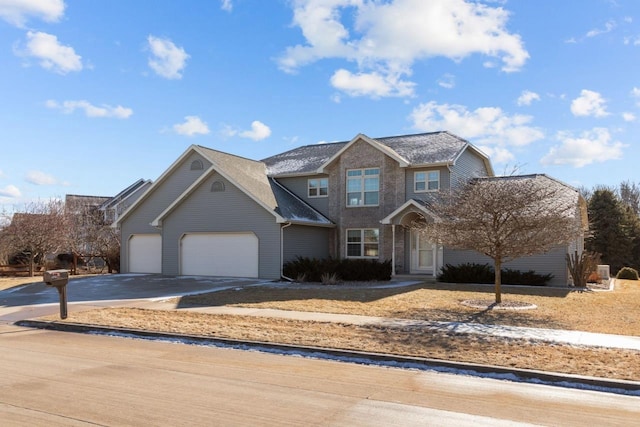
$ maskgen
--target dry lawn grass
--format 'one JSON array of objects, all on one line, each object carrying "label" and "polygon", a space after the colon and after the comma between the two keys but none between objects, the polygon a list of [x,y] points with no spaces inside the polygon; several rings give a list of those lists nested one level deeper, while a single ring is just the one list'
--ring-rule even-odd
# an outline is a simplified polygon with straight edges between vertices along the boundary
[{"label": "dry lawn grass", "polygon": [[[640,352],[599,348],[588,348],[545,344],[520,340],[508,340],[476,335],[453,334],[415,328],[393,328],[378,326],[365,326],[242,316],[215,315],[183,311],[146,310],[131,308],[111,308],[70,314],[67,320],[72,322],[245,340],[295,344],[433,358],[640,381]],[[524,311],[487,311],[461,306],[461,300],[492,298],[491,289],[464,285],[452,286],[424,284],[407,288],[375,289],[368,287],[338,287],[298,286],[290,288],[253,287],[182,298],[178,301],[179,308],[201,305],[231,305],[291,310],[345,313],[428,320],[463,321],[554,328],[563,328],[612,333],[623,333],[640,336],[640,282],[620,281],[615,292],[571,292],[567,290],[540,288],[506,288],[502,298],[535,303],[539,309]]]},{"label": "dry lawn grass", "polygon": [[[26,277],[22,276],[14,277],[8,277],[4,276],[0,277],[0,291],[28,284],[37,283],[42,283],[43,279],[42,275],[37,275],[34,277]],[[90,276],[95,276],[98,274],[79,274],[70,277],[71,280],[77,278],[85,277]]]},{"label": "dry lawn grass", "polygon": [[35,276],[37,277],[0,277],[0,291],[8,289],[14,287],[37,282],[42,282],[42,277]]},{"label": "dry lawn grass", "polygon": [[471,285],[425,284],[402,288],[378,289],[368,287],[320,286],[281,288],[256,287],[185,297],[179,301],[179,306],[220,306],[224,305],[302,311],[351,314],[436,321],[454,321],[558,329],[564,329],[616,334],[640,336],[640,281],[617,281],[615,292],[585,291],[581,292],[566,288],[504,287],[502,294],[504,303],[513,300],[535,304],[538,309],[532,310],[513,311],[476,309],[459,304],[465,300],[494,299],[493,286]]}]

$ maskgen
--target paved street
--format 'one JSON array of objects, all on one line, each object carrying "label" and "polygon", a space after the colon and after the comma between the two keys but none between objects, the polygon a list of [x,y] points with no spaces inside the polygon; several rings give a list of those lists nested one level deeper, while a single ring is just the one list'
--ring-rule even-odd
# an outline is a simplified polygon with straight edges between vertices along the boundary
[{"label": "paved street", "polygon": [[515,425],[612,426],[636,425],[640,415],[639,398],[530,384],[519,384],[483,378],[377,367],[262,353],[101,336],[25,329],[0,324],[0,416],[3,425],[199,425],[265,425],[398,426],[427,425],[450,426],[470,425],[511,426]]}]

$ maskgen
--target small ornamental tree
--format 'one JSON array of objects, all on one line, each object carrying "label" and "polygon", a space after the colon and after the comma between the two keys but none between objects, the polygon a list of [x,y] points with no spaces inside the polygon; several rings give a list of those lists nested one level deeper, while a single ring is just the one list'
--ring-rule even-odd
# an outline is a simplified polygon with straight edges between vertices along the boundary
[{"label": "small ornamental tree", "polygon": [[546,252],[553,248],[576,240],[582,232],[584,201],[577,191],[544,175],[528,175],[474,179],[449,192],[439,194],[427,202],[427,208],[434,218],[416,226],[432,240],[453,249],[472,250],[482,253],[493,260],[495,273],[495,303],[501,303],[501,268],[504,263],[519,258]]}]

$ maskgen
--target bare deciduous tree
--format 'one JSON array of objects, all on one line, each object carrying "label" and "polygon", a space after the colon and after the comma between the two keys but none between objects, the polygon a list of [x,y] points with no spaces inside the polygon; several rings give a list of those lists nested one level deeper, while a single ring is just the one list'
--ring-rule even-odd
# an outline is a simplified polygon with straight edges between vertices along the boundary
[{"label": "bare deciduous tree", "polygon": [[443,193],[428,202],[427,206],[434,216],[420,225],[420,230],[432,240],[453,249],[474,250],[488,256],[494,261],[495,275],[495,302],[501,304],[501,268],[504,263],[519,258],[546,252],[553,248],[576,240],[583,231],[582,227],[586,222],[586,205],[577,191],[544,175],[526,175],[494,178],[483,178],[471,180],[450,193]]},{"label": "bare deciduous tree", "polygon": [[66,245],[66,218],[64,212],[64,206],[61,201],[53,199],[47,202],[35,202],[25,205],[23,211],[14,213],[8,226],[3,230],[5,242],[14,252],[23,252],[28,256],[29,264],[29,275],[34,277],[34,261],[46,255],[56,253]]},{"label": "bare deciduous tree", "polygon": [[107,266],[109,274],[116,267],[120,249],[119,233],[106,222],[102,211],[98,210],[95,202],[88,197],[69,199],[66,207],[68,227],[67,237],[69,250],[75,257],[92,258],[101,258]]},{"label": "bare deciduous tree", "polygon": [[630,207],[636,216],[640,216],[640,184],[635,183],[630,181],[625,181],[620,184],[619,189],[619,193],[621,201],[625,204]]}]

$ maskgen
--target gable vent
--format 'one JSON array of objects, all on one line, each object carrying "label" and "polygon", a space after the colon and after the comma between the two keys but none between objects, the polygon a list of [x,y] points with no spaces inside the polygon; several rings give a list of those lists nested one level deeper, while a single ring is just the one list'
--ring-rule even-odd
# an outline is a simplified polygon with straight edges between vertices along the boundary
[{"label": "gable vent", "polygon": [[225,190],[225,186],[223,182],[219,181],[216,181],[212,183],[211,188],[211,192],[224,192]]}]

